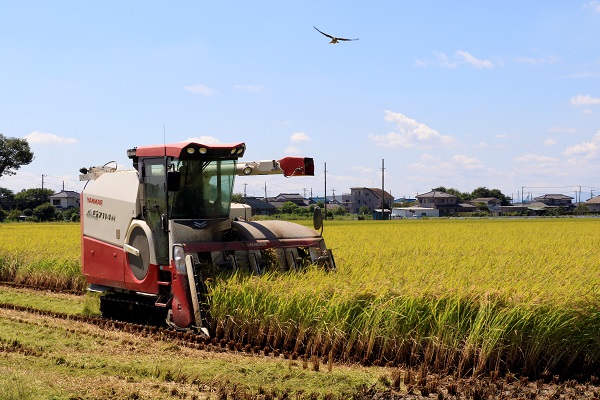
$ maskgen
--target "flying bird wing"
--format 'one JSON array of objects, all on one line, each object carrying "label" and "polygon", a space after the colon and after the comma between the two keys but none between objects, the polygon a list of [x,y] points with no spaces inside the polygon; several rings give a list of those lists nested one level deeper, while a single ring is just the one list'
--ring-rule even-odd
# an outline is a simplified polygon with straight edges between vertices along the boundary
[{"label": "flying bird wing", "polygon": [[330,38],[332,39],[330,43],[330,44],[334,44],[339,42],[337,41],[350,41],[359,40],[358,38],[352,39],[336,37],[328,34],[321,31],[315,26],[312,27],[325,36]]},{"label": "flying bird wing", "polygon": [[340,37],[336,38],[337,40],[344,41],[355,41],[360,39],[358,38],[349,39],[347,38],[338,38]]},{"label": "flying bird wing", "polygon": [[327,37],[332,38],[330,39],[335,39],[334,37],[321,31],[317,28],[315,27],[317,26],[313,26],[314,30],[315,29],[322,34]]}]

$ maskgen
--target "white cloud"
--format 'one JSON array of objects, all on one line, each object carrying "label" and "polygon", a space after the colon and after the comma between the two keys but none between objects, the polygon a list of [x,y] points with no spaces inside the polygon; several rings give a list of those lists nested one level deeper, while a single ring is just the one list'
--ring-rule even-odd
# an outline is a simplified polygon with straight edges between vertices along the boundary
[{"label": "white cloud", "polygon": [[180,142],[194,142],[196,143],[209,145],[212,144],[220,144],[221,142],[220,140],[212,136],[201,136],[197,137],[193,137],[182,141]]},{"label": "white cloud", "polygon": [[495,65],[489,60],[483,60],[475,58],[474,56],[467,52],[462,50],[458,50],[455,54],[455,58],[468,64],[478,69],[483,68],[491,68]]},{"label": "white cloud", "polygon": [[593,0],[588,2],[583,5],[584,8],[592,10],[593,13],[599,13],[600,15],[600,1]]},{"label": "white cloud", "polygon": [[426,125],[408,117],[400,113],[385,110],[385,115],[384,119],[389,122],[394,122],[397,124],[398,132],[391,132],[384,135],[375,135],[371,134],[367,137],[379,146],[394,147],[408,147],[421,146],[448,145],[454,142],[454,137],[447,135],[443,135]]},{"label": "white cloud", "polygon": [[587,95],[578,95],[572,98],[571,98],[570,102],[571,104],[576,106],[587,105],[596,105],[600,104],[600,98],[595,98],[591,96]]},{"label": "white cloud", "polygon": [[302,132],[296,132],[291,135],[290,140],[295,143],[302,142],[307,142],[311,140],[309,136],[306,134]]},{"label": "white cloud", "polygon": [[445,53],[439,52],[434,52],[434,54],[438,60],[439,65],[444,66],[442,67],[453,68],[459,65],[455,62],[451,61]]},{"label": "white cloud", "polygon": [[555,133],[575,134],[576,132],[576,130],[572,128],[568,128],[557,126],[556,126],[547,130],[548,132]]},{"label": "white cloud", "polygon": [[195,84],[197,85],[192,85],[184,87],[185,90],[189,91],[206,96],[211,96],[217,93],[217,91],[206,86],[201,84]]},{"label": "white cloud", "polygon": [[548,138],[543,142],[545,146],[552,146],[556,145],[557,142],[556,139],[552,138]]},{"label": "white cloud", "polygon": [[478,69],[495,67],[492,61],[485,59],[478,59],[468,52],[461,50],[459,50],[454,53],[454,59],[451,58],[443,52],[432,51],[435,57],[434,61],[418,59],[415,61],[414,65],[418,67],[438,66],[446,68],[454,68],[461,64],[467,64]]},{"label": "white cloud", "polygon": [[62,144],[67,143],[65,144],[77,143],[79,140],[72,138],[64,138],[54,134],[38,132],[39,131],[35,131],[23,137],[31,144]]},{"label": "white cloud", "polygon": [[600,129],[592,138],[591,142],[586,142],[569,147],[564,151],[564,155],[568,157],[582,157],[589,160],[590,159],[595,158],[600,155]]},{"label": "white cloud", "polygon": [[302,151],[298,148],[293,146],[289,146],[284,150],[285,154],[300,154],[301,152]]},{"label": "white cloud", "polygon": [[518,63],[528,64],[531,65],[538,65],[551,64],[556,62],[560,59],[559,58],[555,56],[550,56],[546,57],[541,57],[537,58],[531,57],[518,57],[514,59]]},{"label": "white cloud", "polygon": [[468,157],[464,155],[453,155],[452,159],[455,165],[462,169],[468,169],[470,170],[483,168],[483,164],[480,160],[475,157]]},{"label": "white cloud", "polygon": [[529,153],[524,155],[515,157],[513,159],[514,161],[524,163],[535,163],[547,165],[550,164],[555,165],[559,160],[556,158],[551,157],[538,155],[531,153]]},{"label": "white cloud", "polygon": [[238,90],[247,91],[256,93],[260,93],[264,91],[264,87],[263,86],[255,85],[234,85],[234,88]]},{"label": "white cloud", "polygon": [[[490,170],[485,168],[483,162],[475,157],[469,157],[462,154],[454,155],[448,160],[441,159],[428,154],[424,154],[420,156],[420,161],[408,165],[409,169],[418,173],[423,178],[424,176],[431,177],[435,177],[435,181],[439,183],[439,178],[455,178],[461,176],[468,176],[472,178],[489,172]],[[438,184],[432,182],[433,186]]]}]

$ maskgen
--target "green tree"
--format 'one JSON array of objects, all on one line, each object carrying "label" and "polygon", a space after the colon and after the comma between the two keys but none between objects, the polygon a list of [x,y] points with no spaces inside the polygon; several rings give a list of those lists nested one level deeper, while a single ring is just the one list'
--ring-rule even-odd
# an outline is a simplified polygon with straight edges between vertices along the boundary
[{"label": "green tree", "polygon": [[45,203],[38,206],[33,209],[33,215],[37,220],[42,222],[54,220],[55,218],[56,211],[54,207],[51,203]]},{"label": "green tree", "polygon": [[245,203],[243,199],[243,194],[239,193],[234,193],[231,198],[231,202],[236,203]]},{"label": "green tree", "polygon": [[15,209],[13,209],[8,212],[7,219],[14,221],[20,220],[19,219],[20,215],[24,214],[23,213],[21,210]]},{"label": "green tree", "polygon": [[290,201],[288,201],[283,203],[280,209],[281,213],[286,214],[296,214],[299,212],[300,206]]},{"label": "green tree", "polygon": [[341,216],[342,216],[346,215],[346,210],[344,207],[340,206],[336,206],[332,211],[334,215]]},{"label": "green tree", "polygon": [[589,213],[590,211],[588,206],[584,204],[578,204],[573,211],[575,213],[573,214],[579,215]]},{"label": "green tree", "polygon": [[22,209],[28,208],[33,209],[38,206],[45,203],[49,203],[49,197],[54,194],[54,191],[50,189],[45,189],[35,188],[33,189],[25,189],[18,193],[14,197],[14,201],[15,207]]},{"label": "green tree", "polygon": [[26,139],[23,139],[7,137],[0,133],[0,176],[7,175],[14,175],[21,166],[29,164],[33,161],[34,156],[30,149],[29,144]]},{"label": "green tree", "polygon": [[13,208],[14,206],[14,194],[12,190],[5,188],[0,187],[0,207],[5,210],[9,210]]},{"label": "green tree", "polygon": [[62,211],[57,211],[55,215],[55,218],[60,221],[65,221],[78,222],[80,221],[79,210],[78,208],[72,207]]},{"label": "green tree", "polygon": [[362,215],[366,215],[370,213],[370,210],[368,206],[364,205],[359,208],[359,214]]},{"label": "green tree", "polygon": [[486,198],[491,197],[496,198],[501,201],[501,205],[505,206],[509,205],[512,199],[504,194],[498,189],[489,189],[485,187],[480,187],[472,191],[471,195],[471,199],[480,198]]},{"label": "green tree", "polygon": [[461,192],[457,189],[453,188],[446,188],[442,186],[433,189],[431,190],[445,193],[452,195],[457,196],[460,202],[465,202],[471,199],[471,198],[470,194],[465,192]]}]

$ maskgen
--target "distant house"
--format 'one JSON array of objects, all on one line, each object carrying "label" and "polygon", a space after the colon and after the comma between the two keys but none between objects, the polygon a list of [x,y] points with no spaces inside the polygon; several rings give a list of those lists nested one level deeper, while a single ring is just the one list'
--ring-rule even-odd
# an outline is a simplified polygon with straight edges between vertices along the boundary
[{"label": "distant house", "polygon": [[348,209],[352,214],[358,214],[362,206],[368,207],[370,213],[372,213],[377,209],[379,209],[381,213],[382,204],[383,202],[384,209],[389,209],[391,206],[394,200],[393,196],[389,193],[378,188],[354,187],[349,195],[342,195],[342,205]]},{"label": "distant house", "polygon": [[372,216],[373,220],[389,220],[392,212],[390,209],[383,209],[383,210],[381,208],[373,210]]},{"label": "distant house", "polygon": [[263,200],[272,205],[279,210],[286,202],[291,202],[297,205],[302,208],[308,208],[311,203],[310,199],[306,199],[298,193],[281,193],[276,196],[267,198]]},{"label": "distant house", "polygon": [[437,191],[431,191],[417,196],[418,206],[422,208],[434,208],[439,210],[439,216],[446,216],[450,214],[458,212],[462,208],[459,204],[459,199],[457,196],[443,192]]},{"label": "distant house", "polygon": [[498,199],[493,197],[487,197],[483,198],[477,198],[470,201],[470,203],[474,205],[481,204],[485,204],[490,210],[497,209],[497,207],[501,205],[501,200]]},{"label": "distant house", "polygon": [[271,203],[279,203],[292,202],[300,206],[308,206],[310,202],[308,199],[306,199],[298,193],[281,193],[273,198],[269,198],[268,201]]},{"label": "distant house", "polygon": [[588,209],[589,211],[594,212],[600,212],[600,196],[597,196],[590,199],[583,203]]},{"label": "distant house", "polygon": [[414,207],[396,207],[392,209],[391,218],[410,218],[433,217],[439,217],[439,210],[434,208]]},{"label": "distant house", "polygon": [[481,198],[477,198],[470,201],[469,203],[475,206],[477,206],[481,204],[485,205],[492,215],[498,215],[500,211],[501,202],[502,201],[498,199],[493,197],[483,197]]},{"label": "distant house", "polygon": [[572,203],[573,197],[568,196],[561,194],[545,194],[545,195],[534,198],[534,201],[540,202],[548,206],[554,206],[572,208],[574,207],[574,204]]},{"label": "distant house", "polygon": [[62,191],[58,192],[51,196],[49,196],[49,200],[54,207],[59,210],[65,210],[69,208],[79,208],[80,204],[80,194],[74,191],[60,190]]},{"label": "distant house", "polygon": [[498,215],[503,215],[509,213],[521,213],[526,213],[530,210],[529,209],[526,204],[517,204],[513,205],[505,206],[500,205],[498,208]]},{"label": "distant house", "polygon": [[278,210],[276,206],[270,203],[264,201],[255,197],[243,197],[244,203],[248,205],[251,209],[252,215],[271,215],[276,214]]}]

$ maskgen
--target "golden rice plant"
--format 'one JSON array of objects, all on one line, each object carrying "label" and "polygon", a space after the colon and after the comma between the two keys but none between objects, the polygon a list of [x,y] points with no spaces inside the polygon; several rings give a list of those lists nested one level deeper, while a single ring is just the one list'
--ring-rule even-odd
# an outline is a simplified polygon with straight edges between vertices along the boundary
[{"label": "golden rice plant", "polygon": [[231,325],[250,325],[255,332],[276,331],[280,341],[288,343],[292,351],[323,355],[332,350],[342,360],[386,364],[391,363],[426,364],[432,368],[466,374],[477,374],[486,370],[510,370],[535,375],[547,370],[563,373],[600,367],[600,343],[597,339],[600,323],[598,259],[594,238],[600,219],[521,219],[517,220],[475,220],[357,221],[329,222],[323,232],[329,247],[333,248],[338,268],[333,274],[313,269],[303,274],[273,274],[258,278],[240,277],[219,282],[211,288],[211,313],[217,319]]},{"label": "golden rice plant", "polygon": [[0,225],[0,280],[42,287],[79,290],[85,288],[85,281],[81,273],[80,227],[78,223],[6,223]]}]

